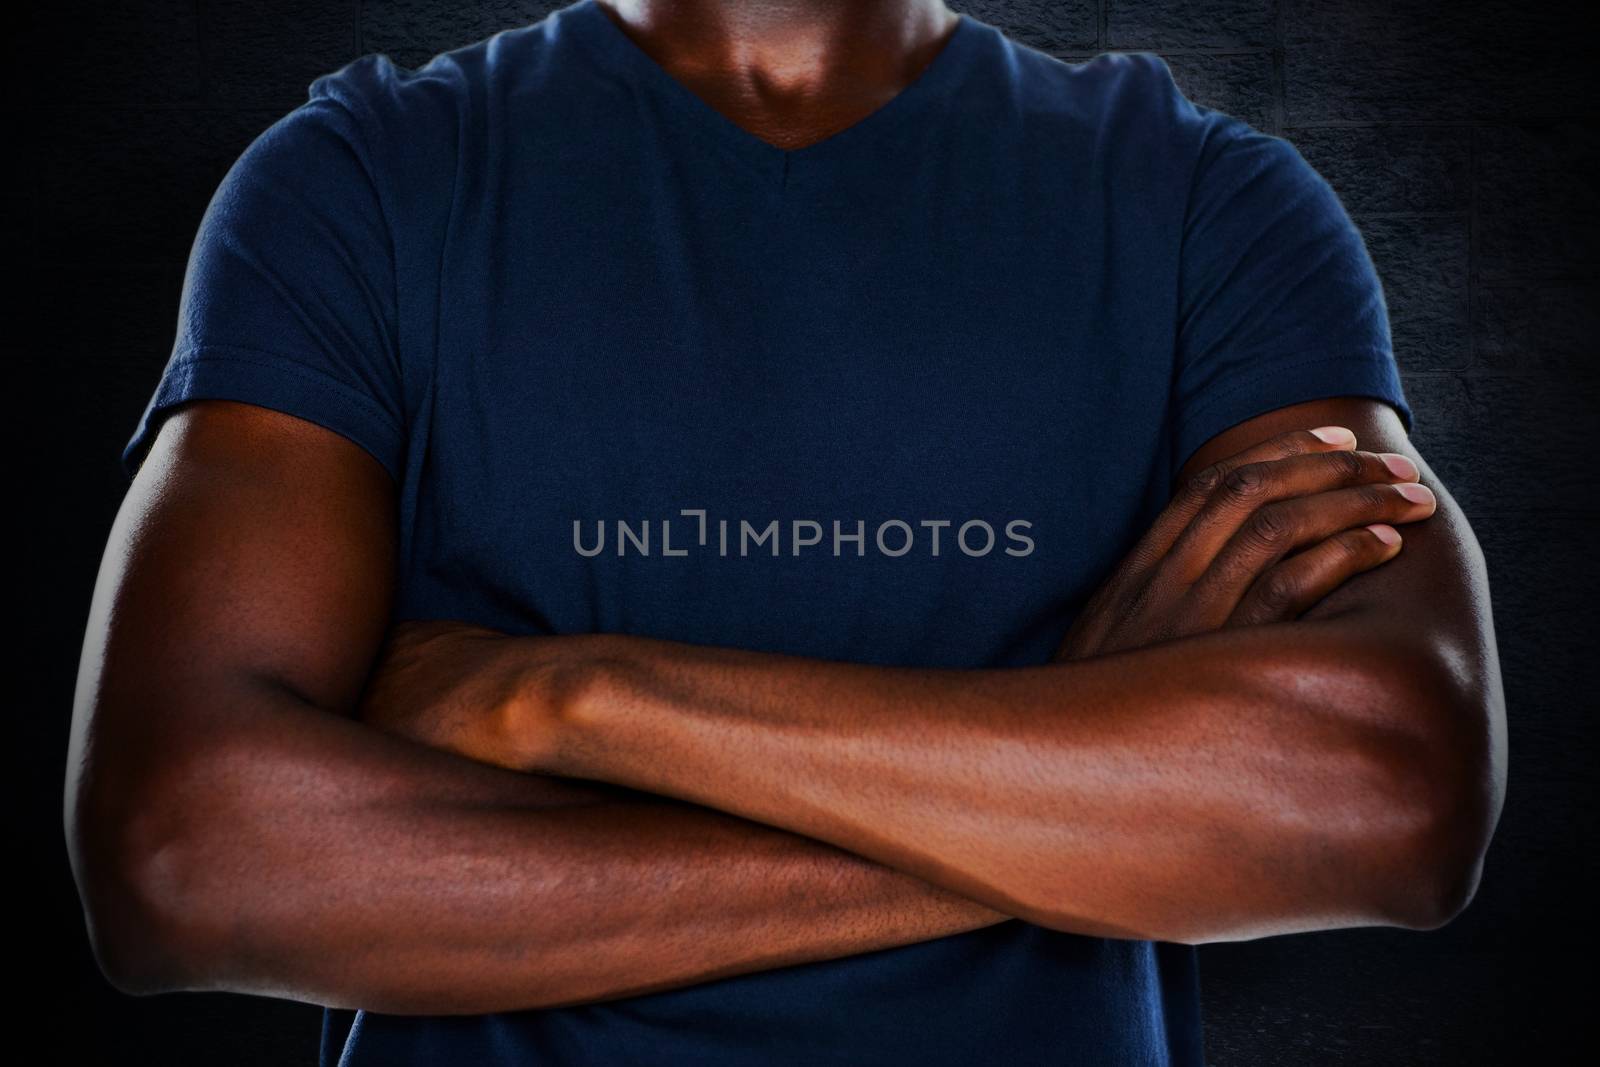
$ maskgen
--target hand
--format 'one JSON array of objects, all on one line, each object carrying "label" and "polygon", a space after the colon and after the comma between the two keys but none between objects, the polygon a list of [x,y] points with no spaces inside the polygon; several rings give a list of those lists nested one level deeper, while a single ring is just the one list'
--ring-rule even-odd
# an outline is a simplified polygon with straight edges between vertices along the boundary
[{"label": "hand", "polygon": [[1418,468],[1404,455],[1356,451],[1353,434],[1330,444],[1308,430],[1278,436],[1205,468],[1184,486],[1075,619],[1054,659],[1080,659],[1225,627],[1294,619],[1351,577],[1393,558],[1401,549],[1401,537],[1391,524],[1417,521],[1432,515],[1438,503],[1430,490],[1416,482]]},{"label": "hand", "polygon": [[564,674],[552,646],[569,638],[514,637],[494,630],[451,620],[410,620],[393,626],[371,675],[359,707],[359,718],[375,728],[482,762],[519,770],[527,769],[533,752],[540,747],[536,726],[551,719]]}]

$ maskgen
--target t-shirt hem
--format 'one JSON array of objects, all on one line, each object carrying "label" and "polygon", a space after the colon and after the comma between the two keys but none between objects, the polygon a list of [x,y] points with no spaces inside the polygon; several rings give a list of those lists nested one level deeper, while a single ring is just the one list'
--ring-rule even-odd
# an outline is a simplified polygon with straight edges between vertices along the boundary
[{"label": "t-shirt hem", "polygon": [[234,346],[202,345],[176,350],[135,432],[120,457],[128,478],[133,478],[167,411],[188,400],[215,399],[249,403],[301,418],[344,436],[373,455],[397,483],[401,480],[404,434],[391,416],[354,388],[324,372],[282,355]]},{"label": "t-shirt hem", "polygon": [[1386,348],[1346,349],[1319,353],[1294,362],[1271,365],[1213,387],[1205,403],[1182,415],[1174,434],[1174,472],[1182,469],[1193,453],[1218,433],[1256,416],[1297,403],[1340,396],[1360,396],[1383,400],[1395,409],[1407,433],[1413,429],[1413,419],[1392,354]]}]

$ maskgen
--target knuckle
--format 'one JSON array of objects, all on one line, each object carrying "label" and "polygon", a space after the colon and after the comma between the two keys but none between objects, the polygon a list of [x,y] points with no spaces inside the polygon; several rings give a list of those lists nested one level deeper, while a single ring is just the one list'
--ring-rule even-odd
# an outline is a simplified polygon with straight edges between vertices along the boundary
[{"label": "knuckle", "polygon": [[1376,554],[1375,546],[1381,547],[1381,542],[1364,530],[1345,532],[1335,539],[1334,546],[1343,560],[1349,563],[1359,563]]},{"label": "knuckle", "polygon": [[1268,547],[1275,547],[1286,542],[1293,532],[1293,524],[1286,510],[1276,507],[1264,507],[1253,513],[1248,522],[1246,528],[1250,537],[1259,544]]},{"label": "knuckle", "polygon": [[1315,452],[1325,447],[1324,442],[1307,429],[1286,432],[1277,439],[1276,445],[1283,456],[1295,456]]},{"label": "knuckle", "polygon": [[1364,510],[1373,512],[1384,513],[1394,505],[1399,498],[1397,494],[1388,486],[1380,484],[1368,484],[1361,487],[1358,491],[1361,504]]},{"label": "knuckle", "polygon": [[1322,460],[1336,477],[1345,480],[1354,480],[1364,475],[1367,470],[1366,459],[1362,454],[1354,451],[1336,451],[1322,454]]},{"label": "knuckle", "polygon": [[1156,598],[1158,581],[1154,578],[1141,583],[1129,592],[1126,600],[1124,616],[1129,618],[1138,616],[1146,612]]},{"label": "knuckle", "polygon": [[1288,607],[1294,603],[1299,591],[1298,585],[1290,575],[1280,570],[1269,571],[1261,580],[1257,593],[1257,599],[1261,606],[1270,611],[1277,611]]},{"label": "knuckle", "polygon": [[1289,459],[1295,456],[1304,456],[1327,447],[1309,430],[1289,430],[1283,434],[1279,434],[1270,441],[1270,449],[1277,459]]},{"label": "knuckle", "polygon": [[1262,463],[1243,464],[1228,472],[1222,482],[1222,487],[1230,497],[1236,500],[1249,500],[1259,495],[1267,485],[1267,474]]},{"label": "knuckle", "polygon": [[1185,489],[1187,494],[1191,497],[1203,499],[1209,498],[1218,487],[1222,479],[1221,468],[1217,465],[1213,464],[1202,469],[1192,476],[1187,483]]}]

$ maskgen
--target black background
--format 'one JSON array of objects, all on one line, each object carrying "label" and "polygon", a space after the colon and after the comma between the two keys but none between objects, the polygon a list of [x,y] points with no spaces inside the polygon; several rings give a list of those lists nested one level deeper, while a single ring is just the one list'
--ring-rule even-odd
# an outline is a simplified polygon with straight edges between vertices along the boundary
[{"label": "black background", "polygon": [[[1466,510],[1488,557],[1511,727],[1508,801],[1476,901],[1441,931],[1355,930],[1202,948],[1208,1051],[1214,1065],[1555,1063],[1555,1042],[1589,1028],[1587,986],[1560,973],[1581,949],[1594,882],[1592,787],[1595,485],[1597,202],[1593,38],[1578,34],[1577,5],[1229,0],[1178,2],[972,0],[950,4],[1041,50],[1072,60],[1109,50],[1160,52],[1190,97],[1290,139],[1335,186],[1365,235],[1384,282],[1418,447]],[[21,624],[10,642],[20,802],[11,805],[15,941],[24,948],[11,1034],[40,1027],[40,1058],[79,1063],[311,1063],[320,1011],[316,1007],[218,994],[125,998],[103,982],[91,960],[61,835],[61,794],[73,679],[98,558],[126,483],[116,460],[169,354],[186,254],[210,192],[253,136],[304,99],[309,80],[369,51],[407,64],[542,16],[555,5],[504,0],[145,0],[141,2],[36,4],[7,47],[3,219],[12,257],[7,287],[8,471],[22,479],[22,506],[5,517],[14,540],[8,614]]]}]

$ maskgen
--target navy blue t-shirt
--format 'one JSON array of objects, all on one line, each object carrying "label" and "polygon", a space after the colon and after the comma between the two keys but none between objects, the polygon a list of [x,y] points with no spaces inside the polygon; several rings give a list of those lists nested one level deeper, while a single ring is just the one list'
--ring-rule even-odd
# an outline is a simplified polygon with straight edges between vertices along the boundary
[{"label": "navy blue t-shirt", "polygon": [[[648,56],[591,0],[579,0],[540,21],[436,57],[414,72],[371,54],[313,82],[308,98],[250,145],[217,189],[192,249],[172,357],[123,458],[133,471],[167,410],[192,397],[248,401],[320,423],[371,451],[400,487],[397,618],[457,618],[519,633],[615,632],[880,664],[971,667],[1044,663],[1088,595],[1166,502],[1175,472],[1197,447],[1230,425],[1286,404],[1339,395],[1379,397],[1412,422],[1395,367],[1382,289],[1362,240],[1333,191],[1288,142],[1185,98],[1156,54],[1116,52],[1069,64],[1017,43],[970,15],[911,85],[857,124],[805,148],[781,151],[719,114]],[[472,1018],[328,1012],[322,1063],[862,1065],[1200,1064],[1201,1034],[1193,947],[1078,936],[1015,920],[956,936],[608,1002]]]}]

